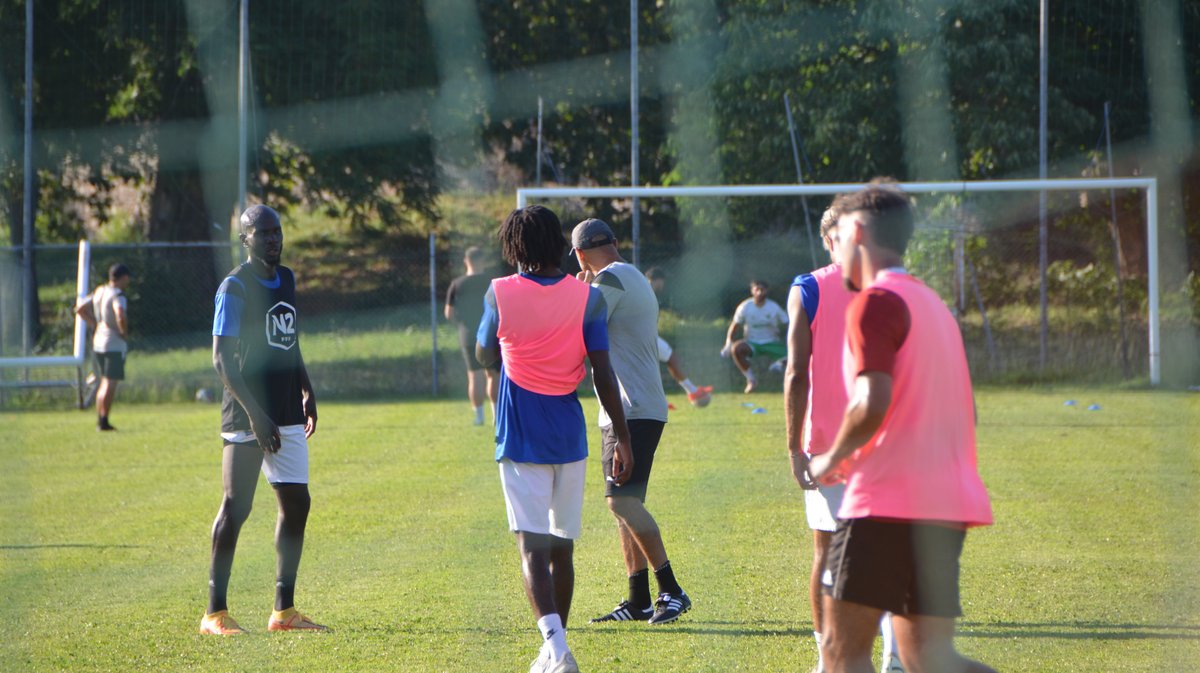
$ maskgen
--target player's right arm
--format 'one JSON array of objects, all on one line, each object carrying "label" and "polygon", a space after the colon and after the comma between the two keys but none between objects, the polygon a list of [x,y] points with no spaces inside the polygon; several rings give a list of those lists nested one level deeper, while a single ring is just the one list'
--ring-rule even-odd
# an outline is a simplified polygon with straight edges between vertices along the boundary
[{"label": "player's right arm", "polygon": [[498,340],[498,330],[499,316],[493,289],[490,285],[484,297],[484,311],[477,329],[475,353],[476,360],[485,367],[491,368],[500,361],[500,352]]},{"label": "player's right arm", "polygon": [[870,440],[882,424],[892,400],[892,378],[890,374],[878,371],[863,371],[856,377],[853,391],[837,436],[830,450],[812,458],[809,469],[812,478],[826,485],[832,485],[845,480],[846,473],[838,467],[842,462]]},{"label": "player's right arm", "polygon": [[803,447],[803,430],[809,399],[809,364],[812,347],[811,325],[803,301],[803,288],[799,285],[793,285],[790,290],[787,304],[788,322],[787,341],[788,357],[784,380],[786,440],[792,474],[798,484],[804,489],[813,489],[816,485],[808,474],[809,458]]},{"label": "player's right arm", "polygon": [[221,285],[215,298],[213,333],[213,365],[221,381],[235,399],[244,409],[251,425],[250,429],[263,451],[273,453],[279,450],[281,441],[278,429],[274,422],[258,403],[251,392],[237,364],[237,352],[244,305],[244,295],[239,282],[230,276]]},{"label": "player's right arm", "polygon": [[90,328],[96,328],[97,324],[95,317],[94,297],[97,295],[93,294],[80,299],[75,308],[75,313],[88,324]]},{"label": "player's right arm", "polygon": [[742,316],[742,304],[738,305],[727,331],[726,341],[721,352],[723,356],[729,354],[731,350],[737,328],[744,319]]},{"label": "player's right arm", "polygon": [[456,290],[454,283],[452,283],[448,289],[444,309],[444,315],[447,321],[453,322],[455,318],[455,311],[454,307]]},{"label": "player's right arm", "polygon": [[827,486],[844,480],[847,470],[839,465],[873,437],[881,426],[891,405],[893,388],[892,374],[897,354],[908,335],[911,317],[902,299],[889,290],[868,288],[852,300],[846,314],[846,338],[847,352],[857,373],[841,426],[829,451],[812,458],[809,470],[812,477]]},{"label": "player's right arm", "polygon": [[214,368],[225,386],[246,412],[251,426],[251,430],[263,451],[273,453],[278,452],[282,443],[277,426],[256,401],[236,364],[236,354],[238,343],[237,337],[214,336],[213,353]]}]

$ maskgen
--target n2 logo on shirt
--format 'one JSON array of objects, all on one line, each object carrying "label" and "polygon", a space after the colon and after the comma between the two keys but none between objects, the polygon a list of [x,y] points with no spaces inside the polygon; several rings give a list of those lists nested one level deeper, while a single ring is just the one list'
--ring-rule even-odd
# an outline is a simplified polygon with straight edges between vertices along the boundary
[{"label": "n2 logo on shirt", "polygon": [[266,338],[269,345],[282,350],[288,350],[297,344],[296,324],[297,313],[295,308],[286,302],[278,302],[269,309],[266,314]]}]

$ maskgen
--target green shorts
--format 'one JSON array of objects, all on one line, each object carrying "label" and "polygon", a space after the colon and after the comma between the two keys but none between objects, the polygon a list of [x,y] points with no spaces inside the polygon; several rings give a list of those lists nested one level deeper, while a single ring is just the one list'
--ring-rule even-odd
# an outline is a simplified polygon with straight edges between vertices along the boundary
[{"label": "green shorts", "polygon": [[778,342],[755,343],[749,342],[745,342],[750,346],[753,356],[764,355],[771,357],[773,359],[785,358],[787,355],[787,348],[785,344]]}]

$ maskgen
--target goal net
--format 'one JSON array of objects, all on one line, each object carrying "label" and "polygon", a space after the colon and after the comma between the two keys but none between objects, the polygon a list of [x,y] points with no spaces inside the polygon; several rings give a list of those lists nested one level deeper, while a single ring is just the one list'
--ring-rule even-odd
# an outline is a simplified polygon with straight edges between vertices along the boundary
[{"label": "goal net", "polygon": [[[1188,323],[1187,309],[1162,315],[1157,248],[1157,182],[1152,178],[899,183],[914,198],[918,227],[906,255],[906,267],[936,290],[958,317],[975,380],[998,382],[1042,381],[1073,382],[1160,380],[1162,326]],[[542,201],[557,211],[567,227],[588,215],[611,219],[628,258],[644,268],[661,267],[671,279],[662,300],[666,308],[662,330],[697,353],[698,364],[716,353],[735,305],[748,295],[747,283],[754,278],[770,282],[770,296],[782,305],[793,277],[830,262],[816,234],[820,216],[835,194],[863,188],[862,184],[734,186],[529,188],[517,190],[517,207]],[[636,235],[631,217],[636,197],[641,223]],[[1045,193],[1045,218],[1040,215],[1039,199]]]}]

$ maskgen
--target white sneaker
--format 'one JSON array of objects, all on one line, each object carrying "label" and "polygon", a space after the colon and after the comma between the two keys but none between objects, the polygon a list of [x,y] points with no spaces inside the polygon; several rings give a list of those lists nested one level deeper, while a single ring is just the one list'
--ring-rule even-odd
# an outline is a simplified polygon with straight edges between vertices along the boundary
[{"label": "white sneaker", "polygon": [[771,364],[768,369],[772,372],[779,373],[784,373],[787,361],[786,358],[780,358]]},{"label": "white sneaker", "polygon": [[550,656],[547,648],[543,648],[536,659],[531,663],[530,673],[545,673],[545,672],[550,661]]},{"label": "white sneaker", "polygon": [[548,659],[547,665],[543,669],[545,673],[580,673],[577,663],[572,653],[568,652],[562,659]]},{"label": "white sneaker", "polygon": [[881,673],[905,673],[904,669],[898,657],[892,656],[888,656],[884,658],[881,668]]}]

